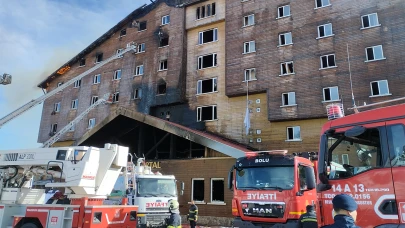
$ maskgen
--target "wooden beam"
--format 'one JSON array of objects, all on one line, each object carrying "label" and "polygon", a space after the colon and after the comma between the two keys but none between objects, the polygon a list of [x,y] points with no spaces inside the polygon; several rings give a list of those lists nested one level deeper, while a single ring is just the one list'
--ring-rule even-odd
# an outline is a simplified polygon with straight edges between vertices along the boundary
[{"label": "wooden beam", "polygon": [[171,133],[166,133],[166,135],[159,140],[144,156],[146,157],[161,144],[170,134]]}]

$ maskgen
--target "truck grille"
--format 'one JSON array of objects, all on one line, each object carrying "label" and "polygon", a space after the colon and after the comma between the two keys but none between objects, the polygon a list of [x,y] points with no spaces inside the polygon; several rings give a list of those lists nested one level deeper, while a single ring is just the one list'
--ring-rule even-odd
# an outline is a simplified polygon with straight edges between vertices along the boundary
[{"label": "truck grille", "polygon": [[168,214],[155,214],[157,215],[150,214],[146,214],[146,221],[152,224],[158,224],[162,223],[163,224],[165,223],[165,219],[170,217],[170,215]]},{"label": "truck grille", "polygon": [[5,155],[5,161],[17,161],[18,155],[18,153],[9,153]]},{"label": "truck grille", "polygon": [[241,207],[244,215],[246,216],[253,217],[265,217],[278,218],[282,218],[284,217],[285,207],[285,203],[279,202],[281,203],[275,202],[260,202],[246,201],[241,203]]}]

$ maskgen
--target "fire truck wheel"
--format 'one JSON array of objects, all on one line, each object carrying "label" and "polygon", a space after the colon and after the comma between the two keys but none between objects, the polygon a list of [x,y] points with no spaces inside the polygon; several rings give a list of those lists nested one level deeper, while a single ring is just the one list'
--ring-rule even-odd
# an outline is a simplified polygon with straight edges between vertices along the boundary
[{"label": "fire truck wheel", "polygon": [[32,223],[27,223],[23,225],[22,224],[21,228],[39,228],[36,224]]}]

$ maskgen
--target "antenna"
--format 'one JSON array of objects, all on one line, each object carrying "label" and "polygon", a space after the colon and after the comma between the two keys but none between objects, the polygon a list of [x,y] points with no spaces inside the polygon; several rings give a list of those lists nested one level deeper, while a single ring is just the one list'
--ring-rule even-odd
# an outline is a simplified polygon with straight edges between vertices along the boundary
[{"label": "antenna", "polygon": [[353,88],[352,82],[351,67],[350,62],[349,47],[347,43],[347,56],[348,60],[349,72],[350,83],[351,91],[352,100],[353,108],[355,113],[358,113],[358,110],[356,106],[354,97]]}]

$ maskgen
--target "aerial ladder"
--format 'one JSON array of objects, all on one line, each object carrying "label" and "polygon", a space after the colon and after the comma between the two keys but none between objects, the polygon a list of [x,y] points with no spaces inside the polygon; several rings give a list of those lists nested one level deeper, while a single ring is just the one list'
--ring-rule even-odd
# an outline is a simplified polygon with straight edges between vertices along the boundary
[{"label": "aerial ladder", "polygon": [[108,103],[112,103],[112,93],[108,93],[103,96],[104,97],[99,99],[93,104],[63,128],[49,139],[43,144],[42,148],[48,148],[60,139],[60,137],[70,130],[73,127],[85,117],[90,111],[98,106],[98,105]]},{"label": "aerial ladder", "polygon": [[0,77],[0,84],[5,85],[11,84],[12,78],[13,77],[9,74],[5,73]]},{"label": "aerial ladder", "polygon": [[115,59],[120,58],[127,52],[132,51],[136,52],[136,43],[132,42],[127,44],[127,48],[124,50],[99,63],[95,66],[75,77],[51,91],[36,99],[32,100],[14,111],[0,119],[0,128],[7,123],[32,108],[46,100],[48,98],[62,91],[79,80],[110,62]]}]

